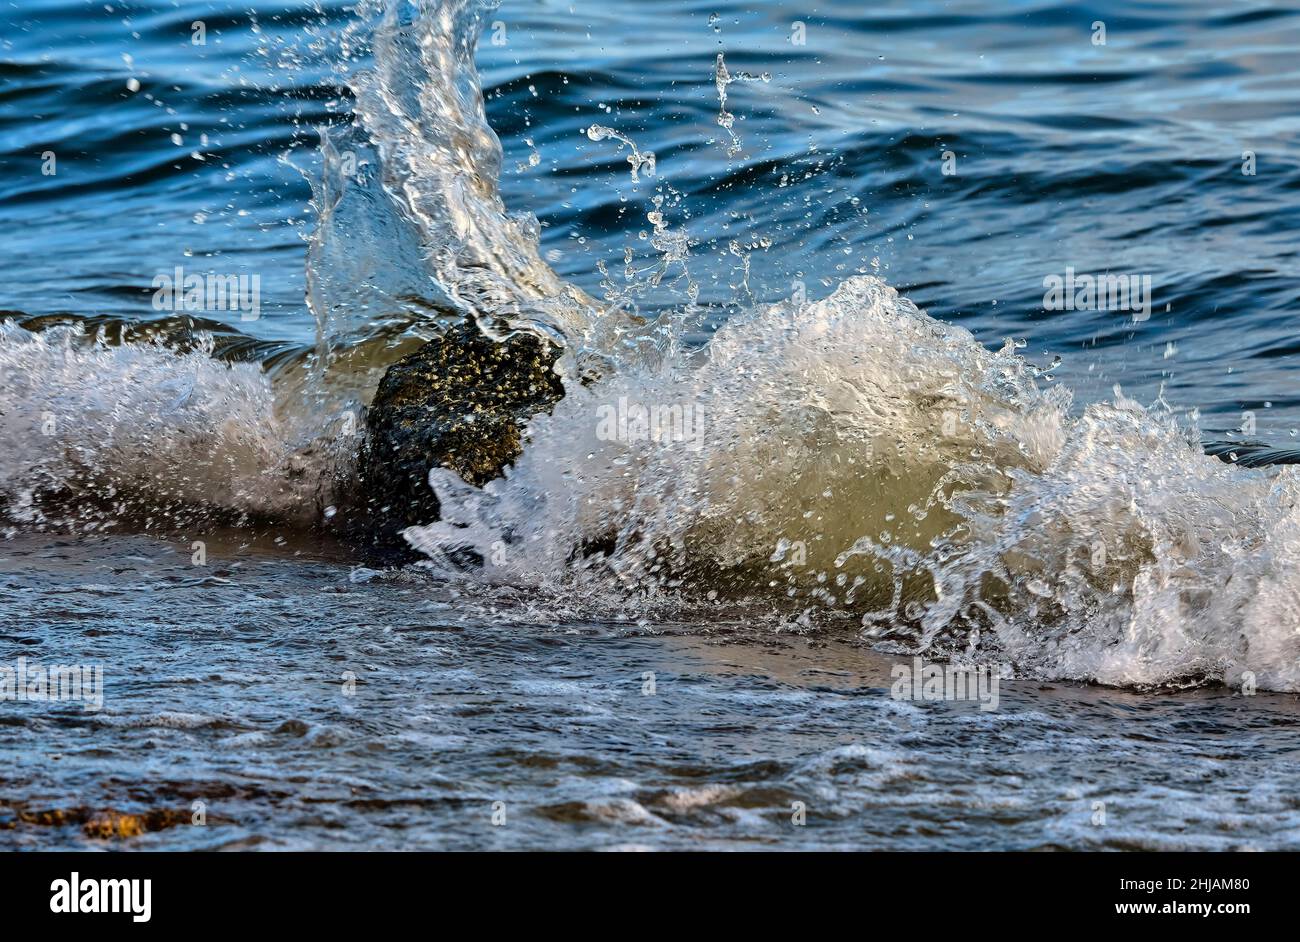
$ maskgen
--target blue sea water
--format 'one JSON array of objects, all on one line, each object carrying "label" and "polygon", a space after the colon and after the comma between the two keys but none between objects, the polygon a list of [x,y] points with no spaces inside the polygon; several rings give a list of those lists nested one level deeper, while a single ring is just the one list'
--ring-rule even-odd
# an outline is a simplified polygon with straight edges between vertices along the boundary
[{"label": "blue sea water", "polygon": [[[1195,509],[1197,553],[1161,569],[1176,540],[1153,540],[1159,578],[1131,573],[1125,591],[1149,600],[1173,584],[1184,608],[1134,604],[1117,623],[1097,606],[1081,615],[1115,631],[1089,647],[1076,624],[1043,642],[1054,660],[1003,684],[1001,709],[891,699],[891,668],[903,654],[854,627],[812,625],[798,608],[762,616],[558,606],[543,594],[451,582],[424,570],[375,571],[334,540],[266,522],[198,532],[188,523],[79,528],[15,518],[0,545],[0,660],[105,664],[105,709],[0,702],[0,846],[105,846],[81,824],[108,811],[208,810],[206,826],[172,826],[118,842],[137,847],[631,848],[1286,848],[1297,842],[1294,620],[1290,476],[1177,463],[1154,446],[1128,456],[1153,469],[1144,512],[1164,520],[1161,499]],[[537,217],[541,259],[593,298],[659,251],[647,213],[660,196],[689,264],[635,290],[636,310],[650,321],[690,309],[689,347],[767,303],[824,299],[856,276],[878,276],[938,321],[963,327],[989,352],[1014,339],[1042,389],[1070,388],[1069,422],[1116,402],[1156,403],[1214,435],[1237,429],[1286,445],[1300,426],[1294,355],[1300,189],[1300,8],[1240,2],[649,3],[507,2],[483,12],[476,60],[488,123],[501,140],[500,197],[509,211]],[[427,302],[389,289],[411,253],[401,213],[350,207],[316,269],[307,254],[320,229],[321,127],[346,128],[369,51],[348,29],[376,12],[335,4],[144,3],[0,0],[0,310],[18,326],[0,340],[12,457],[0,461],[0,489],[9,503],[68,466],[34,436],[47,408],[82,409],[94,387],[130,417],[140,388],[186,409],[218,374],[141,355],[47,356],[29,343],[63,323],[126,329],[193,323],[155,305],[155,277],[178,268],[258,278],[259,316],[205,309],[217,356],[244,366],[239,389],[182,430],[142,422],[93,459],[182,491],[175,443],[244,460],[238,448],[286,422],[287,399],[256,401],[262,375],[290,388],[330,350],[364,392],[403,344],[428,334]],[[1150,318],[1127,311],[1045,309],[1045,279],[1068,271],[1150,277]],[[1016,513],[1053,512],[1078,529],[1072,508],[1102,490],[1099,478],[1068,474]],[[365,305],[326,317],[306,303],[310,287],[375,286]],[[656,160],[634,181],[625,144],[587,133],[594,124],[614,129]],[[1079,451],[1085,469],[1133,444],[1104,437]],[[1131,502],[1119,489],[1087,517],[1101,531]],[[71,450],[84,457],[109,438],[90,418]],[[1238,620],[1203,598],[1262,598]],[[257,506],[273,517],[301,497],[280,490]],[[1241,669],[1254,667],[1273,691],[1244,694]],[[196,570],[190,544],[202,536],[213,564]],[[413,73],[402,100],[441,86]],[[73,812],[62,826],[33,823],[50,808]],[[1233,497],[1231,473],[1255,489]]]},{"label": "blue sea water", "polygon": [[[1300,297],[1295,286],[1299,123],[1295,112],[1297,11],[1282,5],[1243,3],[954,3],[824,4],[803,12],[781,4],[508,4],[493,15],[509,41],[481,43],[478,58],[489,118],[506,152],[501,184],[507,207],[536,213],[558,274],[596,293],[596,260],[615,259],[644,220],[628,212],[629,183],[622,155],[583,137],[592,121],[615,126],[657,155],[660,177],[682,193],[705,302],[736,304],[743,266],[727,245],[771,240],[749,252],[752,273],[740,300],[787,297],[798,279],[815,298],[852,272],[875,270],[937,318],[964,324],[989,346],[1022,337],[1036,361],[1064,358],[1058,374],[1082,397],[1108,396],[1114,383],[1146,402],[1163,386],[1171,403],[1201,409],[1208,427],[1234,428],[1249,409],[1270,435],[1286,438],[1296,423],[1290,318]],[[152,277],[177,265],[261,275],[264,316],[235,326],[260,339],[311,344],[315,325],[303,302],[303,232],[311,227],[308,184],[282,157],[315,151],[318,125],[344,119],[349,107],[326,50],[350,16],[342,6],[21,2],[3,8],[4,91],[0,103],[0,245],[10,273],[0,303],[16,312],[149,319]],[[1078,271],[1149,274],[1154,304],[1150,321],[1094,311],[1044,312],[1044,277]],[[729,158],[713,74],[719,51],[731,70],[772,78],[729,86],[741,151]],[[57,154],[58,174],[42,176],[42,153]],[[195,22],[206,24],[206,45],[193,45]],[[1241,172],[1246,151],[1255,153],[1255,175]],[[804,24],[805,45],[790,42],[795,22]],[[954,154],[956,174],[944,176],[943,153]],[[1097,21],[1105,23],[1106,45],[1093,45]]]}]

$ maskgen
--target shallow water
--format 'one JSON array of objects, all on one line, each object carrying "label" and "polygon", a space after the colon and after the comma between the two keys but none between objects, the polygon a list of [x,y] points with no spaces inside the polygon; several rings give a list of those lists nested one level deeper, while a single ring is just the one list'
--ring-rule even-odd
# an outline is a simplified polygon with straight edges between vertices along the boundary
[{"label": "shallow water", "polygon": [[[145,848],[536,848],[1261,849],[1293,847],[1300,834],[1295,697],[1214,690],[1174,695],[1006,680],[997,712],[981,712],[974,703],[909,703],[890,699],[890,660],[839,636],[777,632],[743,619],[710,625],[574,622],[556,627],[547,611],[502,604],[495,617],[465,613],[464,601],[411,573],[377,576],[334,561],[220,547],[207,574],[196,576],[185,548],[140,538],[62,543],[20,538],[5,545],[0,578],[16,618],[4,641],[32,659],[98,661],[108,666],[105,708],[91,714],[76,703],[7,712],[0,736],[7,759],[2,786],[6,817],[50,809],[181,810],[184,823],[130,840]],[[104,846],[74,824],[0,831],[13,847]],[[188,824],[195,801],[203,802],[207,826]],[[805,805],[805,825],[792,823],[796,801]],[[345,694],[344,672],[356,674],[355,692]]]},{"label": "shallow water", "polygon": [[[35,1],[0,9],[0,298],[17,323],[0,332],[0,504],[0,660],[103,665],[105,705],[0,703],[0,845],[154,848],[1288,848],[1297,845],[1296,698],[1300,683],[1300,529],[1293,472],[1235,470],[1199,455],[1195,437],[1255,423],[1257,437],[1287,444],[1300,421],[1288,316],[1296,306],[1298,13],[1239,4],[933,4],[824,6],[800,19],[778,4],[510,4],[482,12],[476,75],[456,53],[476,31],[437,27],[439,4],[389,9],[425,46],[385,45],[380,9],[232,7]],[[571,390],[509,477],[481,494],[435,477],[451,521],[412,533],[430,564],[384,571],[322,532],[355,448],[355,422],[385,366],[454,313],[487,298],[615,368],[604,386]],[[998,708],[893,700],[891,671],[914,653],[1006,667]],[[259,316],[204,309],[205,338],[152,302],[154,276],[178,267],[261,278]],[[707,433],[696,450],[602,440],[594,415],[620,397],[701,407]],[[1044,311],[1044,277],[1066,269],[1151,274],[1151,319],[1104,311]],[[169,341],[95,344],[54,323],[168,326]],[[446,567],[446,549],[504,545],[505,559],[479,573]],[[154,816],[141,836],[94,837],[108,811]],[[499,181],[469,93],[478,77],[502,154]],[[574,547],[616,531],[611,558],[571,566]],[[41,504],[41,488],[73,493],[71,502]]]}]

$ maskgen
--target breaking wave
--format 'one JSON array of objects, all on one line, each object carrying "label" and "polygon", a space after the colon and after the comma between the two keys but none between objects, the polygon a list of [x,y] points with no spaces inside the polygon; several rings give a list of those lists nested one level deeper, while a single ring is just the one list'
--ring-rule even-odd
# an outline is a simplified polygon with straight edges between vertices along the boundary
[{"label": "breaking wave", "polygon": [[[320,340],[292,369],[271,373],[252,363],[219,363],[205,347],[181,352],[158,343],[109,343],[70,326],[35,333],[8,322],[0,332],[0,426],[12,447],[0,457],[0,496],[12,526],[65,525],[146,510],[165,515],[198,506],[307,525],[322,522],[355,453],[355,437],[338,425],[365,403],[385,365],[417,338],[467,316],[489,329],[536,330],[564,344],[565,399],[529,425],[530,444],[506,476],[477,490],[444,469],[430,472],[444,517],[405,532],[438,577],[600,607],[669,604],[706,622],[712,606],[742,604],[790,614],[806,624],[848,617],[879,647],[975,661],[1005,661],[1027,675],[1133,686],[1218,682],[1300,690],[1300,519],[1293,471],[1235,469],[1201,454],[1195,415],[1124,398],[1073,409],[1069,392],[1010,344],[991,352],[962,328],[935,321],[876,277],[849,277],[823,300],[790,300],[733,316],[702,346],[686,343],[687,327],[701,320],[693,303],[647,322],[632,303],[670,273],[689,282],[689,243],[668,217],[672,188],[662,182],[647,217],[662,264],[598,301],[563,281],[541,260],[536,219],[506,211],[497,187],[502,148],[486,122],[473,56],[484,5],[398,1],[367,5],[344,39],[341,71],[355,94],[354,122],[325,132],[315,190],[318,224],[308,248],[308,294]],[[595,125],[592,141],[624,141],[645,167],[629,137]],[[51,517],[39,495],[61,494],[62,518]],[[464,569],[464,547],[475,549],[485,565]]]}]

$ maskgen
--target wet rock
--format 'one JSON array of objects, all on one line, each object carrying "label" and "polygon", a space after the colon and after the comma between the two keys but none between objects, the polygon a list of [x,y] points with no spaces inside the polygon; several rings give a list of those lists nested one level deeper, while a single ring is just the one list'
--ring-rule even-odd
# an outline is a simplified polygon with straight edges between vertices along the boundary
[{"label": "wet rock", "polygon": [[114,809],[95,809],[83,806],[67,808],[29,809],[24,803],[0,802],[0,830],[16,830],[23,826],[58,828],[78,826],[87,837],[99,839],[126,839],[192,822],[190,811],[172,808],[155,808],[140,812],[125,812]]},{"label": "wet rock", "polygon": [[538,413],[549,411],[565,392],[559,376],[552,370],[561,348],[533,334],[516,333],[500,344],[488,337],[471,321],[450,329],[390,366],[382,379],[366,417],[367,436],[359,457],[356,498],[361,510],[352,529],[364,531],[364,542],[379,555],[398,560],[419,558],[399,536],[403,528],[439,520],[439,503],[427,479],[431,467],[449,468],[471,485],[480,486],[495,478],[522,453],[526,423]]},{"label": "wet rock", "polygon": [[93,817],[83,823],[83,830],[87,836],[102,839],[138,837],[147,830],[146,822],[138,815],[109,811]]}]

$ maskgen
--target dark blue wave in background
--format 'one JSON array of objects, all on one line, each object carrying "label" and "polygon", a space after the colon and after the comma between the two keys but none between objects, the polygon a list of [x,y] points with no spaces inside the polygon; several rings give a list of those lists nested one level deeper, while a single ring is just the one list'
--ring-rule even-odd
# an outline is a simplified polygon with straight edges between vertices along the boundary
[{"label": "dark blue wave in background", "polygon": [[[1247,3],[1091,3],[995,2],[826,3],[810,14],[781,3],[508,2],[495,15],[504,43],[481,42],[479,58],[490,118],[506,149],[502,190],[509,207],[534,212],[543,223],[543,252],[562,275],[599,294],[598,260],[620,268],[625,244],[638,248],[653,188],[671,185],[683,198],[668,214],[694,238],[691,267],[717,323],[739,306],[789,296],[799,282],[814,299],[854,272],[876,270],[938,318],[960,322],[993,347],[1009,335],[1027,339],[1031,359],[1064,358],[1056,374],[1085,400],[1109,396],[1116,382],[1131,396],[1201,407],[1207,428],[1235,427],[1243,410],[1257,410],[1262,434],[1283,439],[1300,421],[1297,248],[1300,243],[1300,10]],[[183,4],[7,0],[0,8],[0,310],[153,320],[150,281],[172,267],[261,275],[263,317],[236,327],[266,342],[309,344],[314,323],[303,301],[304,234],[310,227],[309,188],[294,164],[312,167],[318,125],[345,119],[349,103],[330,66],[332,39],[351,14],[342,6]],[[1151,275],[1155,302],[1150,320],[1136,323],[1124,313],[1043,311],[1043,278],[1066,269]],[[623,153],[582,133],[593,122],[614,127],[657,155],[658,177],[633,189]],[[741,152],[729,158],[712,71],[719,51],[731,71],[771,77],[729,86]],[[751,258],[748,288],[732,241]],[[652,302],[667,307],[685,300],[667,289]],[[190,41],[196,20],[207,28],[206,46]],[[1256,175],[1241,173],[1245,151],[1256,154]],[[42,174],[44,153],[56,154],[57,174]],[[943,174],[943,153],[955,154],[957,174]],[[1105,22],[1106,45],[1093,44],[1095,21]],[[797,20],[807,43],[791,43]]]}]

